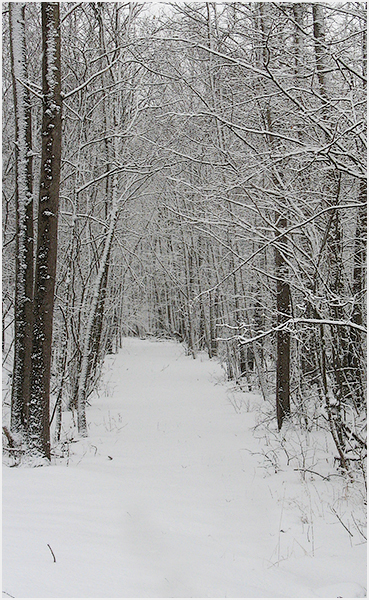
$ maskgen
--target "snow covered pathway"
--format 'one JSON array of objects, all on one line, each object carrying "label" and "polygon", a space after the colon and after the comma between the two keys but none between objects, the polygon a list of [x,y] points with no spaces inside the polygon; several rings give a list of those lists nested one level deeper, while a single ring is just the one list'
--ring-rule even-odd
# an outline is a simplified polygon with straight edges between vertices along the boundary
[{"label": "snow covered pathway", "polygon": [[[195,360],[184,355],[183,348],[177,343],[126,339],[121,354],[108,358],[104,381],[88,412],[91,437],[71,444],[71,456],[61,464],[39,469],[3,469],[3,591],[14,597],[244,597],[312,597],[361,596],[365,593],[360,583],[364,578],[365,553],[360,545],[350,545],[342,526],[335,524],[333,543],[345,536],[345,542],[330,549],[334,557],[330,560],[323,538],[327,535],[322,528],[322,540],[315,540],[315,556],[303,522],[295,513],[284,515],[284,506],[275,490],[285,490],[283,479],[265,478],[254,453],[260,449],[249,428],[254,424],[255,413],[235,410],[219,364],[204,357]],[[291,547],[284,557],[284,536],[288,528]],[[251,405],[258,399],[251,394],[244,399]],[[295,492],[300,483],[295,472]]]}]

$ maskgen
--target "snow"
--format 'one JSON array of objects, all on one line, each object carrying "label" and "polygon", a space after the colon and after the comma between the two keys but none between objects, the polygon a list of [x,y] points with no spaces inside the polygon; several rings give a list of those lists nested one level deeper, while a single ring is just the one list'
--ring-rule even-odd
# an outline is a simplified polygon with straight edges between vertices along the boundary
[{"label": "snow", "polygon": [[48,13],[45,22],[45,27],[47,28],[45,52],[47,57],[46,70],[46,78],[48,86],[48,103],[49,107],[48,112],[50,117],[57,111],[57,106],[52,102],[57,84],[57,80],[54,75],[54,73],[57,69],[56,65],[57,57],[57,41],[59,34],[56,26],[54,14],[54,7],[50,2],[45,8],[45,13]]},{"label": "snow", "polygon": [[[225,379],[219,363],[201,354],[194,360],[185,354],[182,345],[168,341],[129,339],[125,339],[121,353],[106,360],[101,386],[87,410],[90,437],[78,439],[73,421],[64,423],[64,434],[70,441],[49,468],[3,468],[3,597],[51,598],[62,597],[365,597],[366,580],[366,546],[359,530],[362,499],[359,486],[333,475],[328,479],[295,471],[298,462],[292,457],[283,461],[271,429],[260,423],[263,402],[256,393],[240,393]],[[327,464],[319,437],[303,438],[299,447],[307,468],[319,472],[321,460],[327,467],[323,475],[335,473],[332,465]],[[281,455],[289,455],[296,439],[292,436]],[[351,533],[340,523],[333,508]]]}]

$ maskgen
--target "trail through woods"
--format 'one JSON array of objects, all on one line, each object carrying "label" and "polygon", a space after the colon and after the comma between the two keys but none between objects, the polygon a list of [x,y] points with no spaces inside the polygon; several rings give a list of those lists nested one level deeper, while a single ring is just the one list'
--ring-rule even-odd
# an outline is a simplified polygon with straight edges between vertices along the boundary
[{"label": "trail through woods", "polygon": [[[279,468],[270,468],[274,441],[259,427],[256,435],[252,430],[263,401],[254,393],[241,393],[224,380],[224,374],[218,363],[200,354],[196,361],[186,355],[182,346],[174,342],[126,339],[122,351],[106,360],[103,380],[87,411],[90,437],[65,445],[63,457],[55,458],[50,468],[3,468],[3,597],[293,597],[365,597],[365,543],[352,517],[358,518],[359,495],[346,488],[341,477],[332,477],[329,481],[311,474],[303,481],[295,459],[280,461]],[[64,436],[75,438],[75,426],[64,422]],[[316,459],[324,461],[310,468],[319,472],[325,459],[316,446]],[[351,533],[338,521],[334,509]],[[334,467],[326,465],[327,473]]]}]

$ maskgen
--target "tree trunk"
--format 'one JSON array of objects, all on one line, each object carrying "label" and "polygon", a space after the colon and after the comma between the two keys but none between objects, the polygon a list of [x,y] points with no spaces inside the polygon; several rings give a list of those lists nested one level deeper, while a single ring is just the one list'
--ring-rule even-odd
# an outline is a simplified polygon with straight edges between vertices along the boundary
[{"label": "tree trunk", "polygon": [[[277,351],[276,374],[276,396],[277,418],[278,429],[281,429],[285,417],[289,415],[290,411],[290,332],[283,329],[277,331]],[[276,285],[277,289],[277,294],[276,298],[277,306],[277,321],[278,325],[283,324],[289,317],[291,312],[290,307],[290,288],[287,280],[288,272],[288,268],[282,253],[277,247],[275,253],[275,260],[277,281]],[[283,218],[278,222],[278,227],[286,228],[287,220]],[[282,236],[279,243],[283,244],[285,240]]]},{"label": "tree trunk", "polygon": [[10,46],[15,114],[15,163],[16,245],[15,273],[14,354],[13,379],[11,402],[11,433],[25,434],[28,426],[28,412],[29,408],[32,338],[33,284],[33,201],[32,176],[31,109],[29,91],[21,82],[27,79],[25,28],[25,3],[11,3],[9,5]]},{"label": "tree trunk", "polygon": [[[276,406],[278,430],[282,427],[283,421],[290,413],[290,332],[285,329],[278,329],[276,333],[277,346],[276,351]],[[286,245],[288,239],[282,236],[279,240],[275,248],[276,299],[277,317],[277,326],[282,325],[291,315],[290,296],[290,286],[288,280],[288,266],[281,248]],[[277,210],[275,216],[275,233],[277,238],[287,227],[287,203],[285,202],[284,210],[285,214],[282,214],[281,209]],[[264,5],[259,2],[260,20],[260,26],[263,37],[267,41],[268,32],[265,24]],[[275,186],[283,193],[284,189],[282,175],[276,168],[272,175],[272,180]],[[274,129],[272,114],[269,105],[265,111],[265,121],[268,131],[272,133]],[[273,150],[275,143],[275,138],[267,135],[267,145]],[[263,51],[263,59],[265,63],[269,60],[266,45]]]},{"label": "tree trunk", "polygon": [[87,395],[87,383],[91,361],[91,349],[93,341],[94,326],[101,296],[103,282],[109,258],[113,236],[118,218],[118,213],[119,201],[117,198],[117,181],[116,178],[113,184],[113,203],[110,218],[110,222],[106,237],[103,254],[102,255],[98,272],[94,283],[92,301],[91,305],[83,343],[81,369],[78,384],[77,411],[78,432],[84,437],[87,437],[86,403]]},{"label": "tree trunk", "polygon": [[61,87],[59,3],[41,3],[42,21],[42,47],[43,51],[42,68],[43,113],[42,118],[42,143],[41,166],[38,218],[38,231],[35,280],[31,388],[29,416],[29,441],[31,452],[50,459],[50,444],[49,407],[52,337],[52,329],[57,252],[57,233],[58,217],[62,126],[61,115],[62,110]]}]

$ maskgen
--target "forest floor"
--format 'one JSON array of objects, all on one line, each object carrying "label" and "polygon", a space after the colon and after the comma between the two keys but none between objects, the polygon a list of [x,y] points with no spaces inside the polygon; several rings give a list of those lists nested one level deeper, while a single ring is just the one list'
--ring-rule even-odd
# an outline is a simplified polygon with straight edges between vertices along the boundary
[{"label": "forest floor", "polygon": [[221,366],[201,353],[196,360],[186,355],[181,344],[167,341],[125,339],[122,351],[106,360],[102,382],[88,409],[89,438],[78,440],[73,423],[64,421],[64,438],[70,441],[59,448],[51,466],[40,468],[3,466],[3,597],[45,598],[230,597],[254,598],[299,597],[366,597],[366,563],[364,494],[358,482],[349,482],[335,471],[328,432],[304,433],[292,429],[285,432],[282,447],[274,423],[266,418],[265,404],[256,393],[238,391],[234,384],[226,381]]}]

